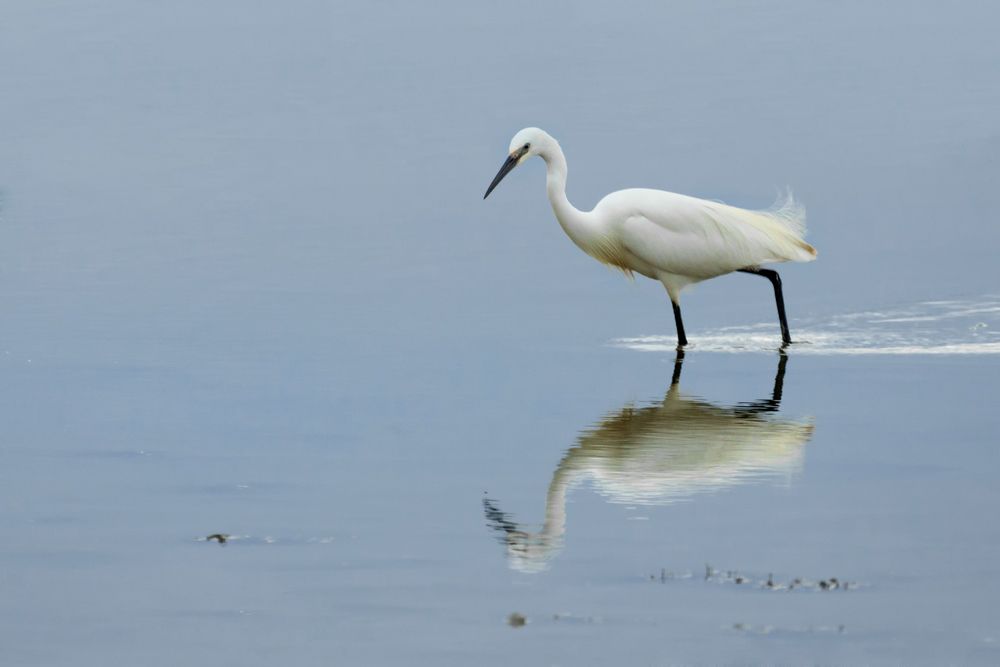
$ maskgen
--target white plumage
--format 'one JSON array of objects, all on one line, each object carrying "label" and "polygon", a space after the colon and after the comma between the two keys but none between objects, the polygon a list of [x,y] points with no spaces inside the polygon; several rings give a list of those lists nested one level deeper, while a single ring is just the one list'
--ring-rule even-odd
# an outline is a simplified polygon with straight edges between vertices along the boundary
[{"label": "white plumage", "polygon": [[565,157],[557,141],[540,128],[526,128],[516,134],[510,144],[509,156],[485,194],[484,199],[512,169],[531,156],[540,156],[547,164],[547,191],[555,216],[569,237],[587,254],[630,275],[636,272],[664,284],[673,304],[680,346],[687,344],[679,309],[680,292],[688,285],[736,271],[755,273],[768,278],[774,285],[784,343],[790,344],[779,279],[776,272],[758,268],[764,264],[789,261],[804,262],[816,259],[816,250],[804,241],[805,221],[804,209],[789,195],[769,211],[751,211],[716,202],[660,190],[646,189],[627,189],[608,194],[589,212],[579,211],[568,201],[565,191],[567,168]]}]

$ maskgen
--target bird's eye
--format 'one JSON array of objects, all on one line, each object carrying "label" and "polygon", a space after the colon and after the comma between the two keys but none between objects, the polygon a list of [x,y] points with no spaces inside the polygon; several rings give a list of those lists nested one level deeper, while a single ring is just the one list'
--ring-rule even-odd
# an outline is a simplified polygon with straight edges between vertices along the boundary
[{"label": "bird's eye", "polygon": [[523,149],[528,150],[530,147],[530,143],[526,143],[525,145],[524,143]]}]

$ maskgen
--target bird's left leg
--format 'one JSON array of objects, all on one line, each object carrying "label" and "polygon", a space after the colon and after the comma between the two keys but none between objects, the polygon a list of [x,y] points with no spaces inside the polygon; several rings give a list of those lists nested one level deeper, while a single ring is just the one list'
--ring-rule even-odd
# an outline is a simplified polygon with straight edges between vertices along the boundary
[{"label": "bird's left leg", "polygon": [[782,290],[780,275],[774,270],[750,267],[738,270],[741,272],[763,276],[771,282],[774,289],[775,296],[781,330],[782,336],[783,346],[791,345],[791,340],[786,316]]}]

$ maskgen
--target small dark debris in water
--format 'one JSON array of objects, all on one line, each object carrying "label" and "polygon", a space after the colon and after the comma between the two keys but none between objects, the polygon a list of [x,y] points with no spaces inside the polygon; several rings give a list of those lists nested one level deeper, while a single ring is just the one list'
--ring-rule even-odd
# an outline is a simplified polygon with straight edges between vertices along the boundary
[{"label": "small dark debris in water", "polygon": [[229,534],[216,533],[210,535],[206,537],[206,541],[211,541],[216,540],[220,545],[226,543],[229,538]]},{"label": "small dark debris in water", "polygon": [[838,633],[843,634],[845,630],[845,625],[841,624],[838,627]]},{"label": "small dark debris in water", "polygon": [[525,616],[519,613],[515,612],[508,615],[507,622],[509,626],[517,628],[525,625],[527,620]]},{"label": "small dark debris in water", "polygon": [[[738,570],[718,570],[706,562],[704,569],[704,581],[724,584],[747,585],[763,590],[775,591],[812,590],[830,591],[837,590],[854,590],[864,585],[834,577],[818,580],[804,579],[799,577],[789,580],[776,579],[772,571],[765,576],[741,574]],[[695,573],[689,572],[676,572],[661,568],[658,577],[654,572],[648,575],[650,583],[658,579],[662,583],[669,581],[691,579]]]}]

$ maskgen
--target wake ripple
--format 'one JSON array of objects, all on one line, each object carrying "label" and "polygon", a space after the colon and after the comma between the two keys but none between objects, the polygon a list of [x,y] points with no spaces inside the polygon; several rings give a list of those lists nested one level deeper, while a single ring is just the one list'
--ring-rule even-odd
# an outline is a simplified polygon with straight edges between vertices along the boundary
[{"label": "wake ripple", "polygon": [[[789,351],[795,354],[841,355],[967,355],[1000,354],[1000,295],[989,295],[973,299],[930,301],[893,309],[837,315],[826,319],[791,321],[791,328],[794,342]],[[754,352],[774,352],[781,338],[776,321],[690,333],[688,350],[727,353]],[[610,343],[615,346],[639,351],[658,352],[674,351],[677,339],[672,334],[619,338]]]}]

